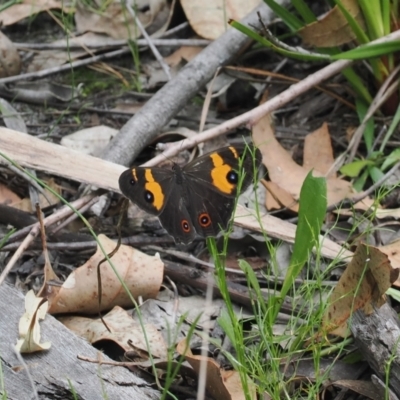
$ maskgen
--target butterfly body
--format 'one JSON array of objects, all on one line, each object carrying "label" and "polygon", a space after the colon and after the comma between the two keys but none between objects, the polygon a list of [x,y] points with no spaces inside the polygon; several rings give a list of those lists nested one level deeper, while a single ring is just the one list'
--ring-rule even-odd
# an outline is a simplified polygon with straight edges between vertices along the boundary
[{"label": "butterfly body", "polygon": [[178,243],[188,244],[198,235],[202,237],[216,236],[220,230],[226,228],[233,211],[240,175],[244,175],[241,189],[244,190],[252,182],[254,166],[258,168],[261,162],[261,153],[256,149],[254,164],[249,149],[242,163],[242,171],[239,171],[239,160],[245,149],[245,146],[229,146],[204,155],[194,160],[183,167],[176,165],[171,170],[160,168],[135,167],[122,173],[119,179],[119,185],[123,194],[145,211],[158,216],[162,225]]}]

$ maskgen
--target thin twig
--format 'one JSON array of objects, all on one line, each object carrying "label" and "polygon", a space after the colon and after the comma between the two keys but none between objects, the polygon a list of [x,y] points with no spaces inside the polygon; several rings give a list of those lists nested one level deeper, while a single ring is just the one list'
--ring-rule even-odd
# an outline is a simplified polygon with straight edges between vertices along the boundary
[{"label": "thin twig", "polygon": [[[398,170],[400,166],[400,162],[398,162],[385,174],[375,183],[372,185],[366,190],[356,195],[351,198],[345,200],[347,205],[348,204],[355,204],[360,201],[362,200],[371,194],[376,190],[391,176]],[[343,200],[340,201],[331,205],[327,208],[327,212],[333,211],[334,210],[338,208],[342,203],[343,205]]]},{"label": "thin twig", "polygon": [[16,76],[12,76],[0,79],[0,84],[10,83],[27,79],[48,77],[47,76],[75,68],[84,66],[107,59],[114,58],[129,53],[130,51],[129,47],[124,47],[124,48],[110,52],[80,60],[69,63],[59,66],[46,69],[40,71],[22,74]]},{"label": "thin twig", "polygon": [[[83,47],[94,50],[98,49],[115,48],[119,48],[123,46],[127,46],[128,42],[127,40],[114,40],[103,44],[105,43],[99,43],[91,44],[83,42],[82,44],[73,42],[71,43],[21,43],[13,42],[13,45],[19,50],[67,50],[71,51],[76,50],[82,50]],[[155,39],[152,39],[152,43],[156,46],[161,47],[171,47],[190,46],[203,47],[210,44],[210,40],[202,39],[164,39],[159,38]],[[134,43],[138,46],[148,46],[148,42],[144,39],[137,39]]]},{"label": "thin twig", "polygon": [[165,62],[163,58],[157,49],[152,41],[152,39],[148,34],[145,29],[140,20],[137,16],[129,1],[128,3],[127,1],[126,6],[126,7],[134,19],[136,24],[147,43],[154,56],[161,66],[169,81],[170,80],[171,80],[170,68],[169,67]]}]

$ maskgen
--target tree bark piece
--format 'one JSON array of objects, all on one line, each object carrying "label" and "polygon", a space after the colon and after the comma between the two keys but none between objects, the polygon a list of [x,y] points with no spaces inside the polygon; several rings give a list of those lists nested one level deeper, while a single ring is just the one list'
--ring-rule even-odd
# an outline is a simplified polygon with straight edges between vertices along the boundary
[{"label": "tree bark piece", "polygon": [[[77,359],[78,355],[96,359],[99,351],[66,328],[51,315],[47,315],[41,326],[42,342],[49,341],[53,344],[47,352],[39,352],[23,356],[35,385],[39,399],[72,399],[69,380],[80,400],[118,399],[123,400],[151,400],[160,398],[159,393],[149,387],[147,383],[123,367],[99,365],[82,361]],[[17,341],[19,317],[24,314],[24,299],[21,292],[4,283],[0,288],[0,359],[2,366],[6,391],[8,400],[26,400],[35,399],[30,381],[24,368],[18,359],[13,349]],[[102,354],[102,359],[110,360],[106,355]],[[0,385],[0,396],[3,391]]]},{"label": "tree bark piece", "polygon": [[388,304],[384,304],[383,306],[375,310],[373,314],[366,316],[362,310],[356,311],[351,318],[350,327],[355,339],[356,344],[362,355],[366,360],[379,378],[386,383],[386,370],[390,364],[389,385],[398,398],[400,395],[400,321],[396,313]]},{"label": "tree bark piece", "polygon": [[[250,40],[245,35],[234,29],[229,29],[226,33],[212,43],[190,62],[170,81],[162,88],[127,122],[113,139],[103,155],[104,159],[127,166],[137,156],[146,144],[150,142],[172,117],[176,115],[205,84],[211,80],[217,69],[231,61]],[[257,13],[259,12],[264,23],[268,24],[273,16],[273,12],[263,3],[258,7],[243,20],[243,24],[250,25],[256,29],[260,29],[261,25]],[[279,3],[288,3],[288,0],[283,0]]]}]

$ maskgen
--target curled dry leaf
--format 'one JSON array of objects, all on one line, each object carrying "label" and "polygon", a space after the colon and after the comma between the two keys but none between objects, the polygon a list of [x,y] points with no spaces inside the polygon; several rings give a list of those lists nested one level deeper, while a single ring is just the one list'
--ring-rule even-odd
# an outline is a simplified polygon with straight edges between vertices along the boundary
[{"label": "curled dry leaf", "polygon": [[[83,265],[72,272],[61,287],[52,287],[49,297],[49,314],[78,312],[88,314],[94,314],[98,312],[98,292],[97,269],[98,263],[104,259],[104,255],[99,246],[96,253]],[[153,298],[157,295],[163,279],[163,264],[158,255],[150,256],[126,245],[121,245],[118,251],[111,260],[121,278],[125,283],[131,294],[136,299],[141,295],[144,299]],[[132,302],[122,286],[114,271],[106,260],[100,266],[102,286],[101,310],[108,310],[117,305],[124,307],[132,306]],[[117,243],[103,235],[99,235],[98,239],[107,254],[114,250]]]},{"label": "curled dry leaf", "polygon": [[[382,252],[387,255],[393,269],[400,270],[400,240],[397,240],[384,246],[380,246],[379,249]],[[394,286],[400,287],[400,278],[398,277],[393,283]]]},{"label": "curled dry leaf", "polygon": [[[60,201],[58,197],[51,192],[47,188],[43,188],[43,193],[39,193],[39,204],[42,209],[59,203]],[[34,212],[30,198],[25,198],[16,203],[11,204],[11,206],[20,210],[28,212]],[[61,195],[61,187],[57,184],[53,178],[48,179],[50,180],[44,181],[52,190]]]},{"label": "curled dry leaf", "polygon": [[227,371],[221,368],[213,358],[198,356],[192,354],[186,338],[179,342],[176,349],[179,354],[184,355],[186,359],[198,376],[199,374],[201,362],[205,362],[207,364],[206,373],[206,387],[212,398],[220,400],[241,400],[246,398],[257,399],[256,387],[249,377],[247,382],[249,392],[247,397],[245,396],[241,382],[239,373],[234,370],[229,370]]},{"label": "curled dry leaf", "polygon": [[379,307],[385,303],[386,299],[384,295],[388,288],[395,282],[399,275],[399,270],[393,268],[387,255],[378,248],[361,243],[357,248],[352,260],[348,265],[331,295],[329,301],[329,305],[323,317],[323,330],[329,333],[344,337],[348,335],[347,320],[357,309],[362,309],[367,314],[373,313],[373,307]]},{"label": "curled dry leaf", "polygon": [[[6,26],[11,25],[25,18],[31,17],[35,14],[44,11],[63,7],[63,1],[55,0],[23,0],[20,2],[15,2],[15,4],[7,8],[0,13],[0,26]],[[64,8],[65,12],[67,10]]]},{"label": "curled dry leaf", "polygon": [[[78,2],[77,9],[75,15],[75,21],[78,32],[86,32],[88,31],[107,34],[115,39],[128,39],[132,40],[140,36],[140,31],[136,26],[134,19],[121,2],[109,2],[105,9],[100,12],[94,12],[92,5],[88,7],[82,2]],[[157,31],[162,32],[166,30],[166,21],[169,21],[170,15],[170,7],[166,0],[149,0],[141,2],[140,9],[136,9],[136,15],[149,34],[153,34]],[[100,10],[103,6],[101,2],[97,2]]]},{"label": "curled dry leaf", "polygon": [[[132,319],[131,315],[126,311],[117,305],[108,313],[103,317],[111,332],[108,331],[103,323],[100,319],[92,319],[84,317],[64,317],[58,318],[62,323],[78,335],[84,338],[94,345],[97,342],[106,340],[114,342],[126,351],[135,351],[135,353],[141,355],[141,358],[147,359],[148,350],[141,325]],[[156,327],[151,324],[144,324],[147,339],[150,345],[150,350],[153,357],[162,358],[166,358],[167,354],[167,347],[162,336]]]},{"label": "curled dry leaf", "polygon": [[[253,141],[263,155],[263,163],[268,169],[270,180],[287,192],[296,200],[299,198],[300,192],[303,182],[310,170],[297,164],[292,158],[290,154],[282,147],[275,137],[270,114],[266,115],[259,120],[253,127]],[[327,178],[327,195],[328,205],[337,203],[339,201],[351,196],[352,192],[352,187],[350,183],[344,180],[333,177]],[[314,170],[313,175],[317,177],[323,175],[320,171]],[[325,125],[320,129],[326,129]]]},{"label": "curled dry leaf", "polygon": [[315,169],[328,177],[336,177],[335,171],[330,172],[331,168],[334,163],[334,158],[332,145],[327,123],[323,123],[321,127],[315,131],[305,136],[303,162],[303,167],[308,170]]},{"label": "curled dry leaf", "polygon": [[[306,26],[298,31],[298,33],[302,38],[305,45],[317,47],[331,47],[340,46],[349,42],[356,38],[354,31],[350,27],[346,18],[337,5],[331,11],[326,14],[323,18]],[[349,13],[363,28],[365,24],[357,0],[342,0],[341,2],[343,6]]]},{"label": "curled dry leaf", "polygon": [[227,21],[230,19],[240,20],[253,10],[259,4],[259,0],[250,0],[246,1],[238,0],[181,0],[182,7],[191,26],[196,33],[201,36],[208,39],[215,39],[225,32],[229,26]]},{"label": "curled dry leaf", "polygon": [[9,40],[7,36],[0,31],[0,78],[17,75],[20,73],[21,67],[21,60],[18,52],[13,43]]},{"label": "curled dry leaf", "polygon": [[25,297],[25,314],[20,318],[19,327],[19,339],[15,347],[18,352],[23,353],[31,353],[49,349],[52,343],[48,342],[40,343],[41,336],[40,335],[40,329],[39,320],[44,320],[48,307],[48,303],[45,299],[35,296],[33,290],[30,290]]}]

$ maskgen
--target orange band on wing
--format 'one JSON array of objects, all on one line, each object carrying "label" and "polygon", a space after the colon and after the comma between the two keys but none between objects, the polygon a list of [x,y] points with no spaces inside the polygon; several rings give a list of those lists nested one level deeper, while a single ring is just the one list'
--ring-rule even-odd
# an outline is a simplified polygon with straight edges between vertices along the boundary
[{"label": "orange band on wing", "polygon": [[[214,167],[211,171],[211,174],[213,185],[217,187],[221,192],[229,194],[233,193],[237,185],[230,183],[227,179],[228,174],[232,169],[231,165],[225,164],[223,158],[217,153],[211,153],[210,157],[213,163]],[[234,154],[237,159],[237,154],[235,148],[230,148]]]},{"label": "orange band on wing", "polygon": [[161,185],[157,182],[154,179],[151,169],[145,169],[145,178],[146,180],[145,189],[151,192],[154,197],[153,206],[159,211],[161,210],[164,205],[164,198],[165,198]]}]

